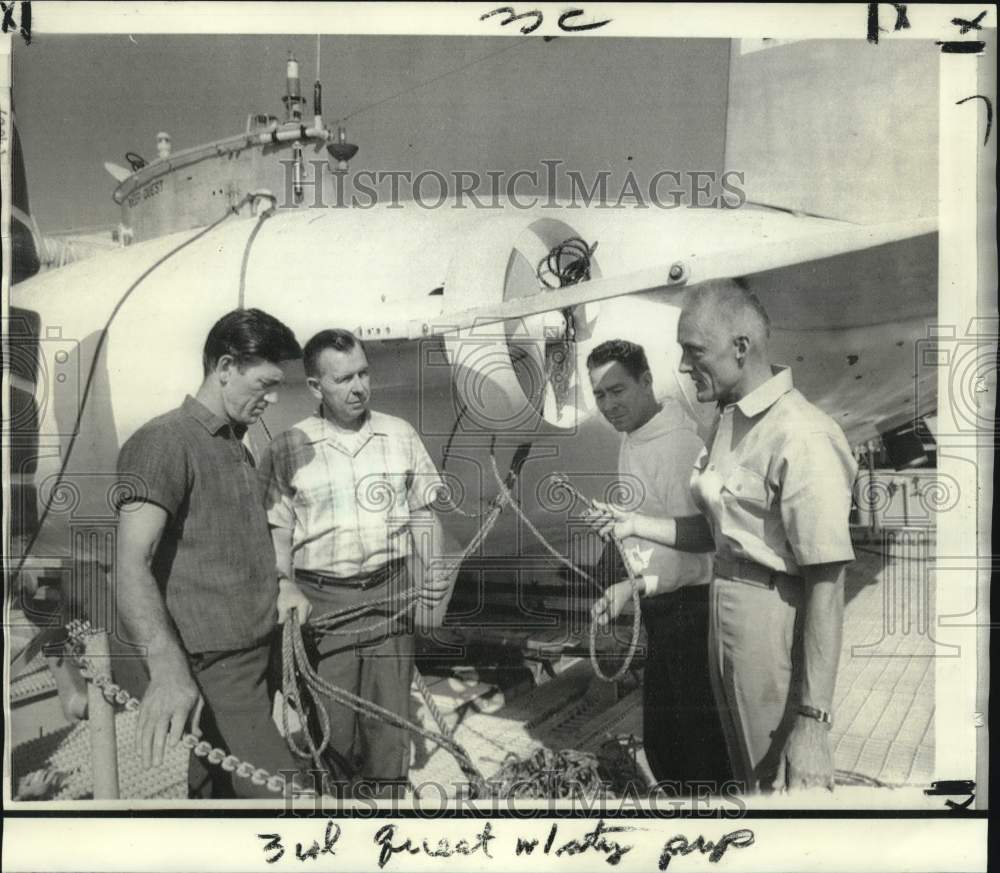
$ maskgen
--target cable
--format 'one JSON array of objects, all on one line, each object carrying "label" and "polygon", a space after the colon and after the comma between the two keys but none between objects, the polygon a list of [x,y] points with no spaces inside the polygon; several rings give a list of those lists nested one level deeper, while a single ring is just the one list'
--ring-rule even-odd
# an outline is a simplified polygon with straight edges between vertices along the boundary
[{"label": "cable", "polygon": [[[591,259],[598,245],[596,241],[590,246],[579,237],[571,237],[553,247],[540,261],[536,269],[536,275],[540,282],[550,289],[565,287],[591,279]],[[558,283],[551,283],[548,276],[554,276]],[[564,258],[570,259],[567,263],[563,263]]]},{"label": "cable", "polygon": [[257,221],[246,242],[241,264],[239,281],[238,302],[238,308],[242,310],[245,306],[245,293],[246,277],[248,262],[252,246],[263,224],[273,213],[276,201],[272,200],[272,206],[260,214]]},{"label": "cable", "polygon": [[242,207],[250,199],[248,194],[238,203],[232,206],[218,219],[159,258],[132,283],[119,299],[108,318],[99,337],[84,385],[79,408],[62,463],[39,520],[11,578],[15,578],[23,568],[26,561],[39,536],[53,504],[55,496],[67,469],[78,434],[103,347],[106,341],[110,327],[125,303],[140,284],[166,261],[213,230]]},{"label": "cable", "polygon": [[360,108],[338,119],[338,123],[342,123],[353,117],[410,93],[442,79],[460,72],[519,46],[531,39],[531,37],[518,40],[512,45],[508,45],[499,50],[483,56],[452,70],[443,73],[396,93]]}]

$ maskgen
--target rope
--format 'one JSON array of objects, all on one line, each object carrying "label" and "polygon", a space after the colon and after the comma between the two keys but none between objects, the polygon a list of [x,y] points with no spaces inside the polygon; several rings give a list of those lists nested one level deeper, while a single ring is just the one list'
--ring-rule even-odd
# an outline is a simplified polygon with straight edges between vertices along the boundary
[{"label": "rope", "polygon": [[[633,609],[633,617],[630,642],[624,660],[617,671],[609,676],[604,673],[598,661],[596,649],[596,622],[591,622],[589,629],[589,653],[591,665],[597,677],[607,682],[614,682],[624,676],[631,664],[637,649],[641,625],[641,610],[638,583],[629,560],[626,555],[621,540],[613,534],[611,538],[617,550],[628,575]],[[596,510],[595,503],[577,490],[564,475],[559,474],[555,478],[556,483],[570,493],[575,499]]]},{"label": "rope", "polygon": [[[282,648],[283,722],[286,738],[293,752],[301,757],[310,757],[318,769],[324,769],[321,756],[328,746],[331,734],[329,717],[318,697],[326,696],[367,717],[381,718],[394,726],[404,728],[441,746],[452,754],[472,785],[475,792],[485,792],[485,781],[465,749],[453,737],[418,670],[414,669],[414,682],[438,729],[436,734],[362,698],[324,681],[308,662],[297,612],[283,626]],[[343,609],[331,611],[309,621],[308,625],[314,632],[322,634],[356,634],[387,630],[392,623],[410,612],[421,595],[417,589],[412,589],[399,595],[370,599]],[[509,491],[504,487],[492,501],[483,523],[449,570],[459,567],[473,551],[477,550],[496,524],[504,507],[511,504]],[[400,596],[405,602],[391,617],[360,628],[336,629],[338,625],[385,605]],[[303,748],[290,731],[290,715],[293,711],[300,719],[308,748]],[[310,735],[308,710],[318,711],[321,735],[318,742]],[[513,463],[507,480],[516,479],[516,469]]]},{"label": "rope", "polygon": [[575,573],[592,582],[594,581],[590,575],[563,556],[550,544],[544,536],[530,520],[520,507],[501,478],[496,463],[494,455],[491,451],[490,459],[492,471],[505,502],[510,505],[519,518],[544,547],[561,563]]},{"label": "rope", "polygon": [[[437,744],[452,755],[470,783],[474,797],[487,793],[486,780],[444,719],[419,671],[414,669],[414,683],[437,728],[436,732],[414,723],[396,713],[324,680],[310,664],[297,611],[292,610],[282,629],[282,722],[288,747],[299,757],[310,758],[318,770],[325,770],[322,755],[328,748],[332,734],[329,714],[320,697],[328,698],[366,717],[378,719]],[[544,748],[525,761],[509,753],[501,768],[499,787],[518,796],[550,796],[524,793],[538,790],[538,772],[557,768],[564,774],[559,796],[566,796],[568,790],[603,791],[605,787],[592,756],[569,749],[555,754]],[[417,588],[402,593],[370,599],[310,620],[308,626],[314,633],[330,635],[383,632],[413,609],[422,594]],[[451,567],[459,567],[478,548],[493,529],[504,507],[509,505],[553,554],[577,573],[590,580],[590,576],[557,553],[524,514],[509,491],[526,454],[516,458],[505,480],[500,476],[492,447],[489,458],[499,489],[480,528]],[[186,732],[181,742],[193,753],[226,770],[275,792],[284,791],[285,779],[208,743],[192,732]],[[68,625],[69,641],[84,677],[99,687],[106,698],[132,712],[140,707],[141,701],[115,683],[85,656],[84,635],[94,632],[88,622],[74,621]],[[595,674],[605,681],[614,681],[627,671],[637,646],[639,626],[638,587],[630,566],[624,556],[636,604],[632,640],[624,663],[612,677],[604,674],[596,658],[595,623],[591,623],[590,654]],[[387,605],[403,602],[390,616],[362,627],[338,628],[339,625]],[[298,717],[306,746],[302,745],[291,729],[291,713]],[[319,722],[319,740],[314,737],[309,726],[313,712]],[[579,499],[590,503],[561,476],[560,483]]]},{"label": "rope", "polygon": [[[536,275],[540,282],[550,289],[565,287],[591,279],[591,259],[597,247],[597,241],[590,246],[580,237],[571,237],[553,247],[539,262],[536,268]],[[554,277],[553,281],[548,277]]]},{"label": "rope", "polygon": [[508,753],[492,782],[496,784],[497,793],[502,797],[539,799],[552,798],[585,797],[593,798],[605,796],[608,786],[601,776],[597,757],[592,754],[571,749],[554,752],[546,748],[539,748],[528,758],[522,759],[512,752]]},{"label": "rope", "polygon": [[[283,673],[286,678],[298,675],[300,683],[313,700],[320,694],[348,707],[365,716],[377,718],[395,727],[405,729],[443,747],[450,752],[477,792],[485,791],[485,780],[464,748],[449,735],[434,732],[412,722],[389,710],[324,680],[309,663],[296,610],[285,623],[283,630]],[[306,722],[304,733],[310,746],[309,752],[305,754],[297,744],[292,744],[293,750],[301,756],[310,755],[319,768],[323,769],[319,757],[329,741],[329,723],[327,718],[322,740],[317,746],[311,737]],[[286,701],[298,701],[296,691],[284,695]],[[301,709],[297,713],[301,719],[304,715]]]}]

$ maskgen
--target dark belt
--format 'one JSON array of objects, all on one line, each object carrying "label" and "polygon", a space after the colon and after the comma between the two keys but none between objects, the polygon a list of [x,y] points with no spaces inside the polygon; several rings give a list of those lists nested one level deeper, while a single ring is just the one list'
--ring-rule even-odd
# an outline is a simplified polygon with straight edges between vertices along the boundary
[{"label": "dark belt", "polygon": [[389,562],[381,568],[368,576],[337,577],[312,571],[296,569],[295,574],[296,579],[319,587],[344,588],[352,590],[367,590],[383,584],[405,569],[406,559],[397,559]]},{"label": "dark belt", "polygon": [[780,581],[801,581],[801,577],[770,569],[750,560],[746,559],[716,557],[714,564],[714,571],[715,575],[734,581],[742,582],[763,587],[774,588]]}]

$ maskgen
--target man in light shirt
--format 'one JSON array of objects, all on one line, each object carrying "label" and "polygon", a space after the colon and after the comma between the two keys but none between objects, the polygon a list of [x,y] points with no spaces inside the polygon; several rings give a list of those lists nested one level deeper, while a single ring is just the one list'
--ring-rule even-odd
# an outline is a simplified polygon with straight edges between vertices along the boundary
[{"label": "man in light shirt", "polygon": [[790,369],[771,366],[768,348],[770,321],[763,307],[742,281],[710,282],[692,291],[679,318],[677,336],[683,352],[680,370],[694,380],[699,402],[715,402],[721,411],[709,447],[696,462],[690,485],[701,515],[653,516],[615,511],[608,527],[620,536],[640,535],[687,551],[715,546],[710,629],[713,679],[734,773],[749,789],[834,787],[834,762],[829,736],[843,625],[845,567],[854,557],[848,522],[856,464],[841,428],[793,387]]},{"label": "man in light shirt", "polygon": [[[625,555],[638,579],[648,649],[643,681],[643,743],[650,769],[658,782],[680,783],[681,792],[698,792],[697,783],[719,787],[729,776],[726,748],[708,674],[708,584],[711,580],[710,555],[684,552],[640,537],[628,536],[623,541]],[[626,488],[640,490],[639,512],[655,516],[691,515],[697,511],[690,494],[690,470],[704,448],[692,422],[675,400],[657,401],[644,348],[624,340],[612,340],[595,347],[586,361],[598,409],[623,437],[619,455],[619,473]],[[619,614],[632,595],[629,580],[614,583],[594,606],[594,619],[605,626]]]},{"label": "man in light shirt", "polygon": [[[371,392],[368,359],[362,343],[349,331],[334,329],[321,331],[306,344],[303,354],[307,385],[319,404],[316,413],[275,438],[262,459],[261,472],[279,574],[278,620],[283,623],[294,606],[300,621],[385,598],[390,602],[376,611],[341,621],[333,635],[310,636],[311,656],[322,679],[404,717],[408,717],[414,655],[413,614],[386,624],[402,607],[411,584],[422,590],[421,605],[427,610],[446,596],[449,582],[433,559],[440,554],[441,528],[431,505],[442,482],[415,429],[404,420],[369,409]],[[409,732],[324,698],[332,733],[327,764],[340,782],[372,782],[388,788],[405,784],[410,756]]]}]

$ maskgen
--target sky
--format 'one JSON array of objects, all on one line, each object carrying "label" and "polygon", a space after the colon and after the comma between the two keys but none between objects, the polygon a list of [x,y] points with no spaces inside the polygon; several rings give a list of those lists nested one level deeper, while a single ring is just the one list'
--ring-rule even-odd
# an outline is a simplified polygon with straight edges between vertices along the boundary
[{"label": "sky", "polygon": [[[570,39],[374,36],[324,36],[321,41],[321,72],[325,120],[350,114],[348,138],[361,147],[353,167],[374,169],[497,169],[509,172],[555,158],[587,175],[606,169],[649,176],[661,169],[720,170],[724,158],[730,40],[574,38]],[[243,131],[248,113],[264,112],[282,116],[285,63],[290,50],[300,60],[303,94],[311,98],[316,66],[316,36],[151,35],[67,36],[39,34],[30,46],[16,45],[13,59],[14,105],[24,153],[32,212],[44,234],[118,223],[119,209],[110,198],[116,182],[102,169],[105,160],[124,165],[126,150],[155,158],[155,135],[160,129],[171,133],[174,151]]]}]

